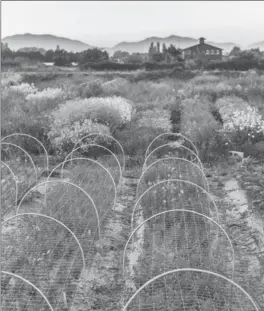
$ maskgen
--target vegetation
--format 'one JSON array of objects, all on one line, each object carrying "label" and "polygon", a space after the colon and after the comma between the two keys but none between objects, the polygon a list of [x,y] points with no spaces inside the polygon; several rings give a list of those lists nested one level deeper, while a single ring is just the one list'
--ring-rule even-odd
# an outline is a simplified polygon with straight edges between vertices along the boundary
[{"label": "vegetation", "polygon": [[[188,79],[178,79],[170,72],[160,71],[154,76],[146,72],[90,74],[77,72],[35,73],[4,73],[2,81],[2,115],[1,124],[2,136],[18,132],[26,133],[38,138],[47,148],[55,166],[69,153],[80,138],[91,133],[105,134],[118,140],[123,147],[126,155],[126,170],[138,176],[139,166],[144,164],[146,148],[157,135],[168,132],[179,132],[186,136],[197,146],[200,158],[206,167],[230,160],[230,151],[242,152],[245,157],[251,156],[256,161],[263,161],[264,139],[264,77],[262,72],[252,71],[232,73],[214,71],[199,73],[192,72]],[[65,292],[69,301],[74,299],[76,284],[80,278],[82,264],[75,241],[66,230],[59,230],[53,222],[27,217],[23,218],[16,224],[18,231],[6,229],[2,247],[4,269],[18,273],[36,284],[61,311],[64,305],[62,292]],[[226,262],[225,253],[213,253],[217,261],[212,261],[213,241],[209,241],[205,233],[210,229],[207,223],[178,214],[174,217],[167,215],[148,224],[144,233],[145,241],[134,279],[137,285],[141,285],[152,276],[166,269],[175,268],[175,261],[181,266],[206,267],[223,274],[229,272]],[[47,207],[34,193],[26,199],[24,207],[27,211],[36,211],[56,218],[69,227],[79,239],[84,249],[86,264],[90,267],[95,251],[95,241],[98,236],[97,219],[90,201],[77,189],[65,184],[56,183],[53,178],[54,186],[48,188]],[[144,220],[156,213],[176,208],[187,208],[210,216],[213,206],[201,189],[184,182],[167,182],[153,188],[140,202]],[[83,188],[92,198],[98,210],[102,232],[104,232],[107,217],[113,218],[114,187],[111,179],[101,167],[92,161],[76,160],[65,167],[63,178]],[[157,160],[169,155],[185,158],[191,161],[167,160],[146,171],[140,184],[139,195],[155,183],[171,178],[178,178],[195,183],[205,189],[207,185],[196,158],[188,150],[180,151],[172,146],[155,152],[150,160]],[[229,287],[204,280],[200,281],[190,274],[181,286],[175,281],[177,276],[166,279],[173,292],[168,302],[174,304],[181,299],[178,289],[182,288],[193,309],[197,308],[197,300],[202,310],[211,310],[213,302],[217,301],[220,311],[228,307],[221,297],[228,294]],[[98,138],[92,137],[80,144],[81,148],[73,154],[77,157],[85,157],[95,159],[109,170],[118,185],[119,171],[111,156],[107,155],[99,148],[90,152],[86,143],[96,143],[116,151],[112,140],[103,135]],[[5,304],[15,292],[21,299],[21,305],[9,310],[25,309],[25,302],[30,296],[37,306],[43,303],[42,299],[18,282],[14,286],[7,280],[1,285]],[[32,170],[21,153],[4,149],[1,157],[20,176],[32,177]],[[263,186],[261,164],[257,166],[255,181],[249,175],[255,164],[249,162],[248,166],[240,169],[241,179],[245,184],[253,182],[252,195],[262,197],[259,187]],[[111,65],[105,52],[94,50],[82,54],[82,67]],[[9,210],[14,200],[14,186],[11,176],[2,178],[4,207]],[[16,139],[16,143],[34,155],[34,161],[40,158],[39,149],[24,139]],[[159,282],[154,292],[157,310],[163,310],[162,295],[166,295]],[[172,136],[158,140],[158,146],[175,140]],[[187,233],[191,248],[186,251],[183,234]],[[148,289],[143,296],[146,307],[150,302]],[[116,306],[101,303],[101,309],[107,305],[108,310],[118,310]],[[70,60],[63,52],[58,52],[58,59]],[[180,249],[177,253],[166,253],[163,247],[164,242],[167,250]],[[206,285],[211,296],[202,300]],[[114,64],[135,68],[142,65],[134,64]],[[44,166],[39,160],[37,166],[39,175]],[[127,221],[124,227],[128,233],[131,224]],[[124,203],[131,196],[130,192],[125,196]],[[48,57],[53,58],[51,51],[46,51]],[[257,209],[263,214],[260,202]],[[128,214],[130,219],[132,207],[129,207]],[[124,186],[118,194],[123,196]],[[197,293],[198,299],[190,299]],[[210,231],[212,239],[216,232]],[[26,184],[25,177],[19,180]],[[120,150],[116,156],[121,157]]]}]

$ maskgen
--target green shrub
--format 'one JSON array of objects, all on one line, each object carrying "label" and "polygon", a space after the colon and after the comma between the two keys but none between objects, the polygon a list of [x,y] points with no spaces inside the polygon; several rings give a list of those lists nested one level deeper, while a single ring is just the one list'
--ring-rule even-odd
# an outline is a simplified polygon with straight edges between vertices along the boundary
[{"label": "green shrub", "polygon": [[188,98],[182,101],[182,107],[181,133],[190,138],[197,147],[199,151],[199,155],[202,160],[208,160],[212,157],[214,157],[217,155],[224,154],[226,149],[226,141],[223,136],[219,131],[221,128],[221,124],[216,121],[211,112],[212,103],[205,98],[200,96],[196,96],[193,98]]},{"label": "green shrub", "polygon": [[95,82],[89,82],[91,83],[87,83],[80,91],[81,94],[80,94],[82,98],[98,97],[98,96],[102,95],[103,91],[102,87],[99,83]]}]

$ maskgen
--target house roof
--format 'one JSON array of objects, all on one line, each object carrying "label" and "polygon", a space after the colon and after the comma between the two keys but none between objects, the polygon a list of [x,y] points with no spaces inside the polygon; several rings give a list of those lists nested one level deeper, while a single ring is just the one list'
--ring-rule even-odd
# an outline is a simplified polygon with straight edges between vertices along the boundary
[{"label": "house roof", "polygon": [[[196,45],[191,46],[184,49],[182,50],[185,51],[189,49],[195,48],[196,47],[200,47],[201,45],[200,44],[196,44]],[[216,49],[223,50],[223,49],[206,43],[203,44],[207,46],[208,46],[208,47]]]}]

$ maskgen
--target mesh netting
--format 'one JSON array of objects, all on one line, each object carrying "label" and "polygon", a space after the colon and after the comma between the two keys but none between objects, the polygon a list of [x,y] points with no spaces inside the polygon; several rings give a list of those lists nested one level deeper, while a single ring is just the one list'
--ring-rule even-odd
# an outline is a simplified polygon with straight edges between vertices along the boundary
[{"label": "mesh netting", "polygon": [[[16,133],[1,139],[3,157],[1,183],[2,191],[2,207],[1,212],[4,217],[1,227],[2,239],[1,252],[2,260],[1,305],[4,310],[42,310],[61,310],[69,308],[75,296],[79,281],[83,271],[91,267],[96,250],[96,242],[103,238],[107,217],[118,205],[117,200],[124,190],[120,188],[125,167],[125,156],[123,148],[118,141],[110,136],[93,133],[81,138],[62,162],[49,171],[49,157],[46,149],[38,139],[24,133]],[[195,145],[186,137],[178,133],[165,133],[156,137],[147,148],[141,174],[138,179],[134,204],[131,210],[131,226],[126,227],[130,233],[124,247],[122,269],[125,287],[121,302],[123,310],[218,311],[260,311],[250,295],[238,284],[233,281],[235,265],[235,257],[233,245],[226,231],[219,223],[218,207],[210,194],[209,184],[207,179]],[[43,181],[40,173],[44,167],[50,175]]]},{"label": "mesh netting", "polygon": [[150,280],[140,287],[136,293],[134,293],[125,305],[122,311],[131,310],[140,310],[161,311],[165,310],[184,311],[192,311],[196,310],[203,311],[230,311],[260,311],[250,295],[240,286],[233,281],[219,274],[205,270],[185,268],[187,269],[175,269],[159,275]]}]

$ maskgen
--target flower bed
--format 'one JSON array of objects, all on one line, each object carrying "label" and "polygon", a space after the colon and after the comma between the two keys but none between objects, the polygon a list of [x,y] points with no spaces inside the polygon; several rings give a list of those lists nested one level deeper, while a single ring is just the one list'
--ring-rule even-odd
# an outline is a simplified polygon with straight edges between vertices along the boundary
[{"label": "flower bed", "polygon": [[224,122],[222,132],[228,137],[230,142],[237,145],[241,145],[248,141],[252,143],[256,143],[264,139],[264,121],[258,113],[257,109],[253,107],[249,106],[247,102],[235,96],[231,97],[229,96],[218,100],[216,103],[216,106],[220,113]]}]

